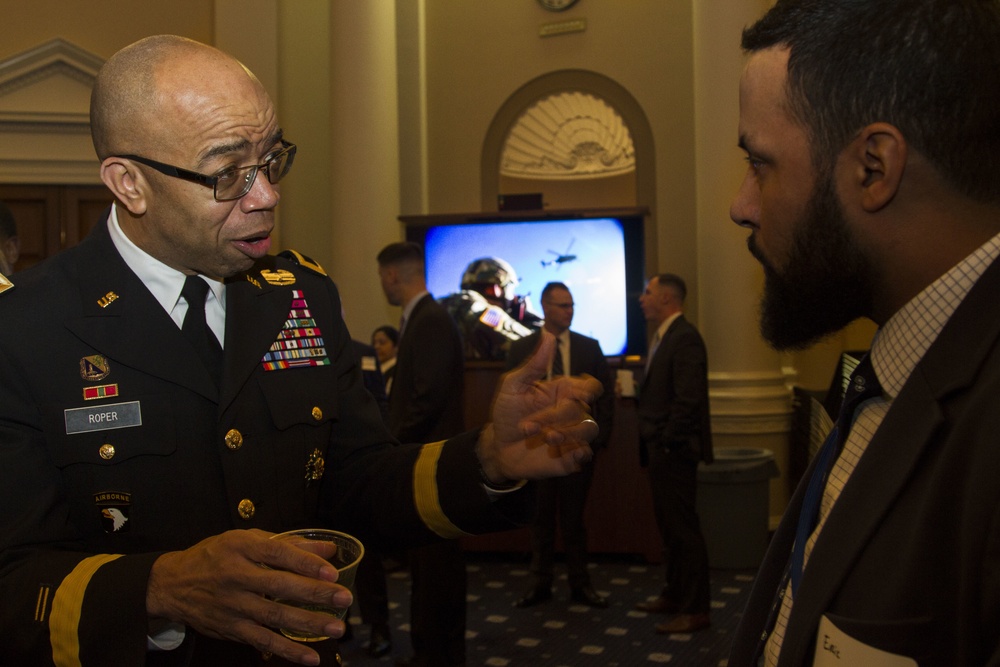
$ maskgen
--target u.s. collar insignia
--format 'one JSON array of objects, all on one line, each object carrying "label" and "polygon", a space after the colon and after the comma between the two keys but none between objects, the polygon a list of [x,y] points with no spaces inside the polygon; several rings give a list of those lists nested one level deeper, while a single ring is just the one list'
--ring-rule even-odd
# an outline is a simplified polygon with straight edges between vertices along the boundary
[{"label": "u.s. collar insignia", "polygon": [[89,381],[98,381],[107,377],[110,372],[110,366],[108,360],[102,355],[92,355],[81,358],[80,363],[80,371],[82,379]]},{"label": "u.s. collar insignia", "polygon": [[265,269],[261,271],[261,275],[268,284],[282,286],[291,285],[296,282],[295,276],[289,271],[283,269],[275,270],[277,271]]},{"label": "u.s. collar insignia", "polygon": [[113,291],[109,291],[106,295],[97,300],[98,305],[102,308],[106,308],[113,302],[120,297]]},{"label": "u.s. collar insignia", "polygon": [[14,287],[14,284],[4,275],[0,272],[0,294]]}]

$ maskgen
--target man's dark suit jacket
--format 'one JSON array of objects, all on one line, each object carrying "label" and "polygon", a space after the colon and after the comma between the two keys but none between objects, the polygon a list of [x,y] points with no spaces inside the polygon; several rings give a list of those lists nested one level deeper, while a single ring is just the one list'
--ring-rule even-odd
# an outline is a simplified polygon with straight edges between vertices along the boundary
[{"label": "man's dark suit jacket", "polygon": [[[606,360],[597,340],[570,330],[570,375],[590,374],[602,383],[604,390],[594,406],[594,418],[599,428],[599,435],[591,445],[595,452],[607,444],[611,434],[614,404],[614,386]],[[511,369],[521,364],[534,353],[541,340],[541,332],[537,331],[531,335],[513,342],[507,356],[506,368]]]},{"label": "man's dark suit jacket", "polygon": [[[400,338],[392,387],[389,400],[390,430],[401,442],[442,440],[462,431],[464,422],[463,384],[464,380],[462,344],[456,325],[446,310],[428,294],[419,300],[410,314]],[[411,642],[416,660],[435,665],[465,664],[466,579],[465,562],[458,540],[437,543],[410,551],[411,582]]]},{"label": "man's dark suit jacket", "polygon": [[[224,375],[219,389],[180,330],[119,255],[110,238],[105,218],[81,244],[17,275],[16,286],[0,295],[0,544],[0,654],[5,664],[49,665],[54,651],[85,666],[140,666],[147,662],[146,581],[153,561],[164,551],[188,548],[206,537],[242,527],[276,531],[323,524],[357,534],[364,540],[410,546],[467,533],[512,527],[499,511],[519,501],[515,497],[493,503],[482,489],[472,433],[435,446],[394,446],[372,397],[364,390],[334,284],[326,276],[280,257],[267,257],[228,282]],[[266,370],[262,360],[294,328],[310,318],[323,344],[322,365]],[[243,645],[207,639],[188,629],[185,647],[157,656],[158,664],[188,664],[209,648],[216,664],[263,665],[259,652]]]},{"label": "man's dark suit jacket", "polygon": [[637,407],[640,435],[640,461],[645,465],[648,460],[649,448],[662,448],[672,452],[687,449],[703,462],[712,462],[713,456],[707,378],[707,353],[702,337],[696,328],[680,315],[669,326],[658,346],[640,385]]},{"label": "man's dark suit jacket", "polygon": [[[812,664],[819,620],[826,614],[838,628],[867,645],[915,659],[919,665],[1000,665],[1000,339],[1000,263],[994,262],[966,297],[900,391],[841,494],[813,548],[794,602],[779,660],[780,667]],[[729,665],[750,665],[791,550],[810,466],[795,493],[766,554],[737,633]]]},{"label": "man's dark suit jacket", "polygon": [[445,309],[428,294],[419,301],[411,312],[400,340],[389,400],[390,431],[401,442],[429,442],[453,436],[464,429],[464,411],[463,396],[464,370],[461,341],[455,324]]}]

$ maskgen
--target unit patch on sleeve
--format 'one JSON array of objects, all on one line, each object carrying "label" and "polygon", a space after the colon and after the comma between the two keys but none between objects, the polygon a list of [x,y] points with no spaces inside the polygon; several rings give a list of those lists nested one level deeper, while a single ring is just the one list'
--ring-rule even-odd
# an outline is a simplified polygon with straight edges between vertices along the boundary
[{"label": "unit patch on sleeve", "polygon": [[292,290],[293,301],[285,324],[261,361],[265,371],[272,371],[298,367],[330,365],[321,331],[314,319],[302,291]]}]

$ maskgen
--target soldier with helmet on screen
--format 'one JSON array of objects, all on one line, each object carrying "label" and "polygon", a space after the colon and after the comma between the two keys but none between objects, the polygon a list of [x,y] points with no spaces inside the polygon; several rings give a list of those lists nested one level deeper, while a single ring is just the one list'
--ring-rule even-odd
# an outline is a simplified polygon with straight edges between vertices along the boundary
[{"label": "soldier with helmet on screen", "polygon": [[462,335],[466,358],[500,360],[504,358],[511,342],[527,336],[541,327],[543,320],[531,310],[527,297],[514,294],[519,281],[516,272],[509,263],[499,257],[484,257],[475,259],[467,265],[461,280],[460,291],[444,297],[440,300],[457,324]]}]

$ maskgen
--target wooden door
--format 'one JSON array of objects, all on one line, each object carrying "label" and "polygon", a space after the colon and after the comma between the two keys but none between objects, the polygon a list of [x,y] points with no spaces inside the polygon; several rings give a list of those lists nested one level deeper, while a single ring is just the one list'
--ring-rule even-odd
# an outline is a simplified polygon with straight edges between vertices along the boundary
[{"label": "wooden door", "polygon": [[21,243],[21,254],[15,266],[15,272],[23,270],[60,251],[78,243],[100,219],[105,210],[114,199],[104,186],[49,185],[18,185],[6,184],[0,186],[0,200],[6,204],[13,214]]}]

